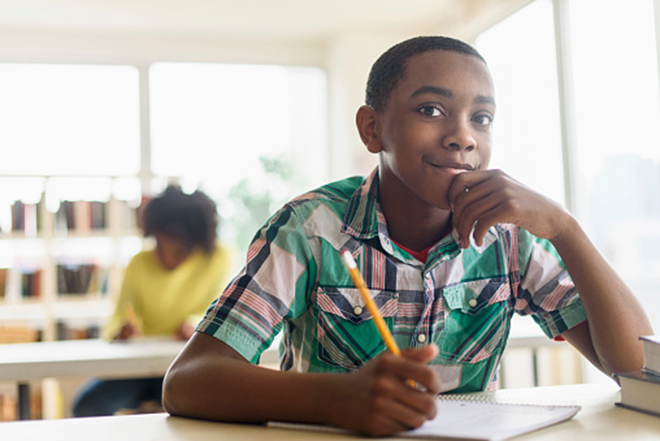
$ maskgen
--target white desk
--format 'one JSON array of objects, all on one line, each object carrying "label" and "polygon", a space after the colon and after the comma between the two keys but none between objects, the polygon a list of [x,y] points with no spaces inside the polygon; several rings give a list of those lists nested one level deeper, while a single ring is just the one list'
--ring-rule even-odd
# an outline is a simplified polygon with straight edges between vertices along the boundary
[{"label": "white desk", "polygon": [[[96,339],[0,345],[0,381],[26,381],[54,377],[80,376],[115,377],[133,377],[162,375],[184,346],[186,342],[170,340],[145,338],[145,339],[120,342],[108,342]],[[261,362],[270,364],[277,363],[277,349],[269,349],[263,354]]]},{"label": "white desk", "polygon": [[116,377],[162,375],[176,356],[184,346],[184,342],[169,340],[151,340],[119,342],[108,342],[95,340],[79,340],[2,345],[0,349],[0,380],[8,380],[21,382],[52,377],[83,376]]},{"label": "white desk", "polygon": [[[310,432],[251,425],[227,424],[173,417],[160,412],[160,414],[30,421],[0,423],[0,440],[10,440],[65,439],[69,441],[140,440],[176,441],[199,440],[266,440],[299,441],[312,439],[317,440],[363,440],[365,438],[319,432]],[[535,403],[560,403],[580,404],[583,409],[571,420],[515,438],[515,441],[555,441],[559,440],[602,441],[614,440],[621,441],[657,441],[660,437],[660,418],[613,406],[619,399],[618,387],[613,383],[503,390],[494,393],[500,397]],[[384,438],[391,441],[399,438]]]},{"label": "white desk", "polygon": [[82,377],[143,377],[163,375],[173,360],[183,347],[185,342],[169,340],[146,339],[141,341],[119,342],[108,343],[102,340],[79,340],[0,345],[0,381],[14,381],[18,383],[18,414],[20,419],[30,419],[29,390],[29,381],[47,378]]},{"label": "white desk", "polygon": [[[162,376],[184,346],[185,342],[156,338],[147,338],[120,342],[108,342],[96,339],[0,345],[0,381],[16,381],[19,386],[18,402],[20,419],[29,419],[29,381],[48,378],[83,377],[96,377],[109,378]],[[269,350],[262,358],[262,363],[272,363],[277,361],[277,354],[275,350]]]}]

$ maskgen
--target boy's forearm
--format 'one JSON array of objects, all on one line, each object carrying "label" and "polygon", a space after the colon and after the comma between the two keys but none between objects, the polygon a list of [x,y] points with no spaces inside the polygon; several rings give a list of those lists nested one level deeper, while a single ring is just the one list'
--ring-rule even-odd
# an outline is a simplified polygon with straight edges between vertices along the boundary
[{"label": "boy's forearm", "polygon": [[175,364],[168,373],[165,380],[163,403],[166,410],[175,415],[231,422],[263,423],[274,420],[319,423],[328,423],[331,419],[333,389],[337,390],[336,382],[340,375],[304,374],[276,371],[229,358],[213,355],[206,357],[199,357],[179,365]]},{"label": "boy's forearm", "polygon": [[567,223],[568,227],[552,241],[563,260],[579,292],[587,314],[591,342],[603,369],[609,373],[619,371],[640,369],[642,362],[641,344],[638,340],[638,336],[652,334],[652,329],[645,312],[634,295],[594,246],[575,219],[571,218]]},{"label": "boy's forearm", "polygon": [[[402,351],[400,357],[387,352],[379,355],[353,373],[303,373],[283,372],[252,365],[226,343],[197,331],[166,373],[163,390],[163,404],[166,411],[173,415],[229,422],[260,423],[279,421],[331,424],[372,435],[386,435],[419,426],[436,414],[435,396],[440,390],[439,378],[426,364],[436,357],[438,350],[435,345]],[[414,380],[424,390],[412,389],[402,378]]]}]

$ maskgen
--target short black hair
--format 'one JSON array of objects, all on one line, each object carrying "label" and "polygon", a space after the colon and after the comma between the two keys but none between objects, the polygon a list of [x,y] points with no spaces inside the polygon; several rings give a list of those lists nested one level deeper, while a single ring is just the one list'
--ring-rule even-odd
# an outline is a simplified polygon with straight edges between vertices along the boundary
[{"label": "short black hair", "polygon": [[367,83],[365,104],[377,111],[384,110],[390,95],[399,80],[403,77],[408,59],[415,55],[431,51],[439,50],[452,51],[474,56],[480,59],[485,63],[485,59],[481,55],[474,47],[458,39],[442,36],[419,36],[400,42],[383,53],[372,66]]},{"label": "short black hair", "polygon": [[148,201],[142,213],[143,229],[145,237],[161,234],[171,236],[183,242],[184,245],[192,249],[199,246],[207,253],[212,252],[215,248],[218,224],[218,216],[216,203],[202,191],[198,190],[190,194],[184,193],[178,185],[170,184],[161,194]]}]

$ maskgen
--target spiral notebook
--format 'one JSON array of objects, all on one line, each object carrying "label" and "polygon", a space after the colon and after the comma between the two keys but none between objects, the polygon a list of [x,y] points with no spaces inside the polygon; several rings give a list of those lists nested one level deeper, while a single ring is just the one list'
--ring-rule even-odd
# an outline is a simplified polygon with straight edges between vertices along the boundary
[{"label": "spiral notebook", "polygon": [[[501,441],[571,419],[580,410],[580,406],[574,405],[548,405],[507,403],[494,401],[489,397],[482,398],[478,396],[462,395],[442,395],[437,401],[437,416],[416,429],[398,433],[396,437],[433,439],[438,438],[449,438],[459,440],[492,441]],[[318,425],[271,422],[268,426],[275,427],[319,431],[351,432],[330,426],[322,426]]]}]

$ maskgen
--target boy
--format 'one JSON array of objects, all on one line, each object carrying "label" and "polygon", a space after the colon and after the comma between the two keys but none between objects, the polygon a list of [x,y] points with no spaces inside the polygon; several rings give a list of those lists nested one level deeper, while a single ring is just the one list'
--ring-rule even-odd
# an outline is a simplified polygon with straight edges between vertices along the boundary
[{"label": "boy", "polygon": [[[434,396],[438,393],[484,390],[494,387],[513,312],[532,315],[550,338],[565,338],[605,373],[638,369],[642,362],[638,336],[652,333],[644,312],[633,295],[594,248],[573,217],[556,204],[496,170],[488,170],[492,121],[495,113],[493,84],[484,60],[471,45],[446,37],[420,37],[402,42],[386,52],[374,64],[367,85],[366,105],[357,110],[357,128],[368,150],[379,156],[379,167],[367,178],[350,178],[326,186],[293,200],[271,218],[251,244],[245,269],[211,307],[190,342],[170,368],[164,385],[164,406],[171,414],[235,422],[263,422],[271,420],[333,424],[379,437],[418,426],[435,414]],[[403,352],[400,358],[388,353],[340,261],[339,250],[351,250],[381,312]],[[251,366],[281,329],[284,333],[281,349],[281,372]],[[419,387],[411,388],[406,380],[413,380]]]}]

